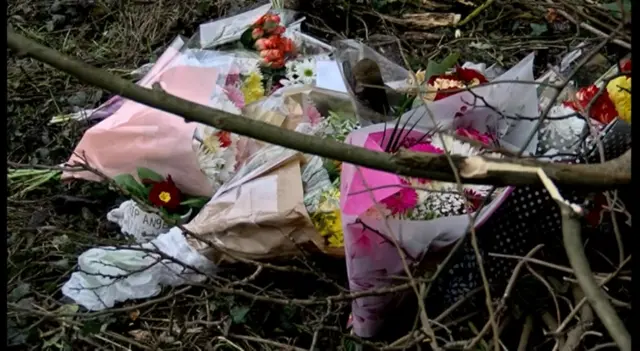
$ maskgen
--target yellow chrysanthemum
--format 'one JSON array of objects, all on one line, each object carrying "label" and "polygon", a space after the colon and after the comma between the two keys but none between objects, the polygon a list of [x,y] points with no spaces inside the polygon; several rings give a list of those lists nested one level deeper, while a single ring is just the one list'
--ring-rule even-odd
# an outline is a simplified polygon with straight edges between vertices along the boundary
[{"label": "yellow chrysanthemum", "polygon": [[312,222],[318,231],[327,241],[329,247],[340,248],[344,246],[344,241],[339,203],[340,192],[338,188],[333,187],[321,194],[321,198],[316,212],[311,215]]},{"label": "yellow chrysanthemum", "polygon": [[257,72],[252,72],[245,80],[242,85],[241,90],[244,96],[245,104],[249,104],[260,99],[264,97],[265,92],[262,83],[262,76]]},{"label": "yellow chrysanthemum", "polygon": [[610,81],[607,86],[607,91],[610,98],[613,103],[618,114],[618,117],[628,123],[631,123],[631,78],[629,77],[621,76]]}]

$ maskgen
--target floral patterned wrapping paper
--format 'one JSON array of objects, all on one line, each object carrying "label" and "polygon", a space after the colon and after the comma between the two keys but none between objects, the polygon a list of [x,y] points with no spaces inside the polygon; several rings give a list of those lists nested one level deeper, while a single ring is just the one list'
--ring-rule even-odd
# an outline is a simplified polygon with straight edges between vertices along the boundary
[{"label": "floral patterned wrapping paper", "polygon": [[[381,211],[379,205],[402,193],[403,180],[394,174],[343,164],[341,176],[341,213],[350,289],[354,292],[390,286],[392,276],[405,274],[396,241],[410,264],[419,262],[428,251],[448,246],[466,234],[469,222],[468,214],[441,215],[431,219],[427,216],[389,219],[389,212]],[[470,92],[461,92],[427,104],[436,121],[431,120],[424,104],[404,114],[401,118],[402,124],[413,125],[416,117],[421,116],[414,131],[417,138],[438,126],[440,130],[453,131],[459,128],[474,132],[465,135],[490,133],[494,135],[502,147],[516,151],[523,147],[532,129],[532,122],[524,120],[514,121],[505,119],[495,111],[482,106],[471,106],[467,103],[474,100]],[[505,115],[534,116],[539,109],[535,86],[509,83],[474,88],[475,93],[482,96]],[[385,312],[394,306],[397,296],[383,295],[358,298],[352,302],[352,325],[355,333],[362,337],[373,337],[383,324]],[[347,143],[382,152],[381,143],[374,140],[376,133],[390,135],[394,122],[386,124],[377,124],[364,127],[351,133],[347,139]],[[533,80],[533,53],[518,64],[494,80]],[[497,193],[479,215],[476,227],[482,225],[512,192],[510,186]],[[537,146],[537,137],[525,149],[535,151]],[[466,149],[462,147],[451,152],[465,155]],[[404,200],[399,196],[400,206]]]}]

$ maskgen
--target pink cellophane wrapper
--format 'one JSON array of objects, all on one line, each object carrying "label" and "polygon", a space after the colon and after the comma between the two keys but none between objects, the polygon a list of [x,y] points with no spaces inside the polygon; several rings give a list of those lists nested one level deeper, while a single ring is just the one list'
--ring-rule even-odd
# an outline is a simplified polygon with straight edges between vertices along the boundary
[{"label": "pink cellophane wrapper", "polygon": [[[350,288],[352,292],[388,287],[392,284],[391,277],[404,274],[404,269],[395,241],[404,252],[409,264],[420,261],[429,249],[437,249],[450,245],[465,234],[469,224],[469,215],[450,216],[427,221],[384,219],[375,210],[376,204],[399,191],[401,180],[397,175],[364,168],[345,163],[342,167],[341,180],[341,211]],[[494,110],[482,105],[468,92],[462,92],[440,100],[416,107],[401,117],[401,124],[412,125],[418,120],[417,127],[408,137],[418,138],[423,134],[434,128],[454,130],[458,127],[475,129],[483,133],[491,133],[497,136],[502,147],[518,151],[522,148],[529,152],[535,151],[537,144],[537,137],[525,147],[526,142],[535,128],[535,121],[506,119]],[[489,104],[507,116],[535,116],[539,113],[536,86],[529,84],[505,83],[478,87],[473,89],[476,94],[484,97]],[[352,303],[352,326],[357,336],[372,337],[378,332],[388,311],[399,300],[397,294],[357,298]],[[385,125],[379,124],[365,127],[351,133],[345,142],[372,150],[382,151],[380,144],[383,133],[389,138],[394,122]],[[533,81],[533,64],[534,54],[530,54],[518,64],[493,80],[522,80]],[[482,225],[511,192],[511,188],[507,188],[498,194],[489,205],[484,207],[475,225]]]},{"label": "pink cellophane wrapper", "polygon": [[[126,100],[115,113],[86,131],[68,162],[72,164],[83,161],[81,157],[85,158],[89,165],[110,177],[125,173],[136,174],[137,167],[146,167],[164,175],[171,175],[177,186],[186,193],[203,196],[212,196],[213,188],[201,170],[192,147],[192,141],[197,124],[187,122],[181,117]],[[148,88],[157,82],[168,93],[207,106],[214,90],[219,70],[214,68],[197,67],[168,64],[181,53],[170,47],[145,78],[138,84]],[[64,172],[63,179],[82,179],[100,182],[101,177],[90,172]]]},{"label": "pink cellophane wrapper", "polygon": [[[435,249],[448,246],[464,235],[469,223],[469,215],[450,216],[427,221],[385,219],[375,213],[375,204],[398,192],[401,188],[392,186],[401,184],[401,179],[397,175],[344,163],[342,167],[341,180],[341,208],[345,247],[346,262],[350,288],[353,292],[389,287],[393,284],[392,277],[403,275],[404,270],[400,255],[394,242],[397,242],[404,252],[408,264],[418,262],[429,248]],[[357,335],[363,337],[371,337],[375,335],[383,323],[385,315],[398,299],[401,294],[390,294],[357,298],[352,303],[352,327]],[[357,130],[350,134],[346,142],[353,145],[361,146],[374,151],[383,151],[380,145],[385,124],[377,124]],[[510,193],[510,189],[499,194],[480,214],[476,226],[480,226]],[[415,130],[408,137],[418,138],[426,132]],[[388,125],[385,134],[389,137],[393,126]]]}]

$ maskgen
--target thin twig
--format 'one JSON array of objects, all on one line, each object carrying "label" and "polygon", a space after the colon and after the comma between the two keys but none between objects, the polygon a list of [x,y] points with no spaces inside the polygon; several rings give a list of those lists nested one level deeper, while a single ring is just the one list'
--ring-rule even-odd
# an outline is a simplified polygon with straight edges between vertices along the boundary
[{"label": "thin twig", "polygon": [[[403,175],[433,180],[455,182],[456,178],[450,168],[450,158],[458,166],[462,165],[467,158],[451,155],[446,158],[442,155],[421,153],[405,153],[405,158],[410,158],[408,163],[394,155],[372,151],[363,148],[288,130],[267,123],[245,118],[237,118],[237,115],[217,110],[176,97],[159,90],[144,88],[104,71],[65,56],[8,29],[7,38],[9,47],[21,53],[27,54],[41,61],[91,84],[137,102],[181,116],[190,121],[203,123],[219,129],[311,154],[342,161],[369,168],[381,170]],[[603,165],[566,165],[533,162],[538,166],[542,167],[557,184],[609,187],[630,184],[630,174],[613,174],[594,167]],[[496,168],[497,174],[485,174],[478,178],[461,177],[468,184],[513,185],[536,184],[539,180],[529,175],[522,176],[512,169]],[[515,161],[506,158],[495,162],[504,163]],[[547,110],[542,116],[541,121],[548,114]]]}]

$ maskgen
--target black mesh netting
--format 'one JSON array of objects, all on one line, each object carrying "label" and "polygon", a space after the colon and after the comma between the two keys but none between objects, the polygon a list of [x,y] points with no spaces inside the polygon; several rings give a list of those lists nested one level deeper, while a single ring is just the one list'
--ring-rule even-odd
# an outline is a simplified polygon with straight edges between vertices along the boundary
[{"label": "black mesh netting", "polygon": [[[501,297],[517,263],[517,260],[494,257],[487,253],[498,253],[523,256],[540,244],[545,245],[536,257],[543,257],[551,261],[566,263],[566,256],[562,245],[561,218],[557,204],[543,187],[527,186],[516,188],[491,218],[476,230],[477,239],[488,280],[493,290],[493,299]],[[440,275],[434,286],[433,292],[428,298],[428,306],[433,309],[432,313],[438,313],[474,290],[483,286],[474,250],[469,239],[464,244],[453,257],[449,268]],[[605,160],[611,160],[621,155],[631,147],[631,125],[615,120],[603,130],[600,138],[604,147]],[[567,200],[577,204],[588,205],[595,194],[560,188],[561,193]],[[592,142],[582,157],[574,162],[598,163],[601,157],[596,144]],[[468,313],[471,306],[477,310],[484,306],[484,297],[477,293],[459,313]],[[518,292],[531,296],[548,294],[547,290]],[[604,236],[610,227],[605,223],[596,229]],[[611,235],[609,241],[615,241]]]}]

